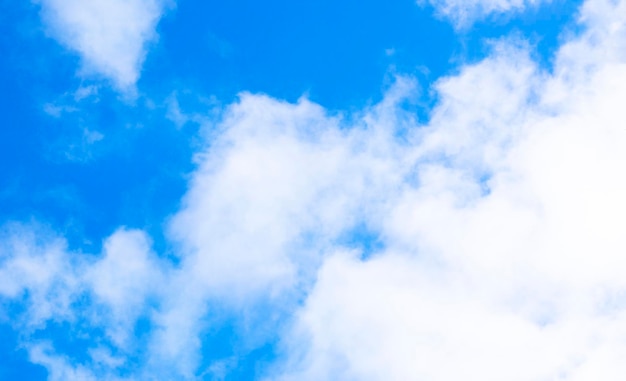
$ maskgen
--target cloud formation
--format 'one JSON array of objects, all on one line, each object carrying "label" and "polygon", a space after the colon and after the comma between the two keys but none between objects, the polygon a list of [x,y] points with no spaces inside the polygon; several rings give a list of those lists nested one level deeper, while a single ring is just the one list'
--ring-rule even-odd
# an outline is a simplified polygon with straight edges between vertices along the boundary
[{"label": "cloud formation", "polygon": [[[29,342],[30,359],[47,367],[53,379],[122,379],[121,374],[142,379],[192,379],[217,367],[202,358],[202,335],[220,313],[240,322],[236,334],[251,347],[279,337],[279,357],[262,374],[267,380],[509,380],[558,379],[569,381],[618,380],[624,373],[626,301],[626,235],[625,116],[621,100],[626,98],[626,2],[588,0],[581,10],[585,31],[561,46],[550,73],[538,67],[525,43],[507,38],[495,45],[491,55],[434,84],[439,101],[424,124],[404,106],[417,89],[412,79],[399,77],[379,104],[348,114],[333,114],[304,98],[293,104],[262,95],[242,94],[208,134],[207,148],[197,155],[197,166],[180,210],[169,222],[168,237],[176,249],[176,261],[156,256],[144,231],[120,229],[106,240],[101,254],[93,256],[68,251],[63,240],[26,228],[9,228],[0,253],[0,295],[6,301],[27,306],[16,321],[33,332],[57,321],[81,322],[101,330],[87,360],[75,360],[48,342]],[[137,320],[150,321],[149,333],[133,341]]]},{"label": "cloud formation", "polygon": [[80,55],[82,65],[81,74],[91,76],[95,75],[109,79],[117,89],[123,92],[132,92],[141,72],[141,67],[146,55],[147,44],[157,39],[156,26],[163,13],[167,1],[161,0],[92,0],[88,1],[72,0],[38,0],[42,8],[42,17],[51,35],[62,44]]},{"label": "cloud formation", "polygon": [[[11,325],[23,335],[30,360],[47,368],[51,380],[119,379],[115,376],[139,350],[135,334],[137,320],[150,312],[148,302],[158,293],[160,282],[163,276],[156,258],[149,248],[149,241],[142,231],[121,229],[112,234],[104,243],[103,254],[98,257],[68,250],[66,242],[41,227],[11,225],[4,228],[0,249],[0,300],[4,301],[2,315],[9,314]],[[65,353],[58,353],[53,342],[41,338],[35,339],[38,334],[61,328],[65,324],[86,327],[98,337],[85,351],[88,362],[79,364]],[[70,340],[81,340],[66,332]],[[111,354],[111,347],[117,354]]]},{"label": "cloud formation", "polygon": [[438,84],[442,98],[424,132],[417,131],[419,156],[415,169],[418,186],[406,186],[382,218],[380,231],[388,248],[369,261],[361,261],[356,254],[339,251],[322,265],[316,284],[285,342],[286,364],[270,379],[301,380],[334,379],[346,380],[421,379],[427,380],[508,379],[618,380],[623,373],[624,329],[626,283],[621,275],[626,267],[624,228],[626,179],[622,171],[626,161],[623,147],[626,142],[625,115],[618,101],[624,97],[626,69],[619,47],[624,43],[624,25],[616,20],[624,15],[624,5],[592,0],[582,9],[591,28],[583,35],[561,47],[553,74],[541,72],[522,50],[502,45],[493,56]]}]

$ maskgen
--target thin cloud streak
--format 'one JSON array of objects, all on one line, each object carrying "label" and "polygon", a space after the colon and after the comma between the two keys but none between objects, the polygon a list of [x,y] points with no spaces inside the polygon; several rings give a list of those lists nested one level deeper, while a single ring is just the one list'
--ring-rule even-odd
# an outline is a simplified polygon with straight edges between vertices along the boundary
[{"label": "thin cloud streak", "polygon": [[500,15],[521,12],[533,7],[537,7],[543,3],[547,3],[554,0],[417,0],[418,4],[423,5],[427,3],[431,5],[439,16],[446,18],[453,22],[454,26],[459,29],[467,28],[474,22],[493,15]]}]

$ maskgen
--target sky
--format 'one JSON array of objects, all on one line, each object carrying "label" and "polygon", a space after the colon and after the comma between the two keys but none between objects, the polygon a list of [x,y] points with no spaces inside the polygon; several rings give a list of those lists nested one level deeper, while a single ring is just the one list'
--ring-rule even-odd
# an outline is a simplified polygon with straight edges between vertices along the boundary
[{"label": "sky", "polygon": [[64,0],[0,1],[0,284],[0,380],[103,381],[160,380],[359,381],[501,381],[621,381],[626,371],[626,113],[626,0],[462,0],[332,1]]}]

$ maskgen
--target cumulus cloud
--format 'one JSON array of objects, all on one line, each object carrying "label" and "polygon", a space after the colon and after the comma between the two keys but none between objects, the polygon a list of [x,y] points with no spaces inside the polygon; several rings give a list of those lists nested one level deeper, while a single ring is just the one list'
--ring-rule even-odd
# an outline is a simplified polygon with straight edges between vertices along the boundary
[{"label": "cumulus cloud", "polygon": [[163,13],[166,1],[162,0],[92,0],[88,1],[74,0],[38,0],[42,8],[42,17],[51,35],[66,47],[78,53],[81,58],[83,75],[97,75],[108,79],[121,92],[132,92],[141,72],[141,67],[146,55],[147,44],[157,39],[156,26]]},{"label": "cumulus cloud", "polygon": [[[416,149],[424,153],[414,167],[419,185],[406,188],[384,216],[381,231],[388,248],[370,261],[360,261],[354,254],[336,253],[322,265],[314,288],[285,341],[287,360],[271,379],[403,380],[510,379],[618,380],[623,373],[624,335],[624,278],[626,240],[623,236],[626,182],[622,168],[626,164],[624,114],[618,100],[624,98],[626,67],[619,48],[624,40],[623,24],[611,21],[624,14],[624,4],[596,1],[587,3],[583,10],[593,26],[586,34],[562,47],[554,74],[542,73],[518,50],[497,49],[494,56],[440,82],[438,88],[443,97]],[[600,22],[598,8],[607,13],[604,22]]]},{"label": "cumulus cloud", "polygon": [[[0,262],[0,295],[7,300],[31,299],[37,322],[78,317],[105,331],[104,340],[122,356],[133,356],[133,346],[127,342],[135,320],[144,315],[154,328],[142,344],[147,350],[135,377],[193,379],[205,369],[224,368],[224,363],[203,364],[201,336],[214,315],[227,312],[229,318],[244,320],[238,340],[280,338],[280,357],[265,373],[267,380],[509,380],[558,379],[570,381],[617,380],[624,374],[626,294],[625,219],[626,115],[620,101],[626,98],[625,2],[589,0],[580,11],[586,30],[559,49],[552,72],[541,70],[522,41],[502,40],[487,58],[435,83],[439,101],[423,125],[402,104],[417,90],[410,78],[399,78],[379,104],[351,114],[333,114],[304,98],[293,104],[262,95],[244,94],[224,111],[198,161],[180,211],[170,220],[168,236],[177,251],[176,265],[156,257],[144,232],[121,229],[106,240],[101,255],[86,257],[69,251],[62,240],[20,230],[5,237]],[[91,362],[76,364],[43,343],[31,346],[31,358],[61,377],[88,376],[105,364],[97,379],[114,377],[121,360],[99,345],[90,348]],[[81,295],[92,302],[73,304]],[[376,240],[376,247],[365,247],[365,240]]]},{"label": "cumulus cloud", "polygon": [[[626,161],[621,148],[625,139],[620,105],[623,69],[621,24],[601,22],[602,13],[616,21],[622,6],[597,1],[582,8],[589,30],[561,48],[552,74],[537,67],[523,42],[508,39],[496,45],[491,56],[435,84],[440,100],[427,125],[420,125],[400,105],[414,90],[410,81],[401,78],[379,105],[348,117],[331,114],[304,99],[294,105],[247,93],[229,108],[210,149],[199,157],[200,165],[180,213],[173,220],[172,237],[181,243],[184,267],[206,298],[249,301],[269,296],[285,302],[281,295],[310,295],[284,338],[286,357],[269,379],[457,379],[467,375],[490,379],[511,378],[510,369],[525,368],[516,379],[560,377],[575,380],[596,369],[613,350],[621,353],[613,338],[622,336],[618,324],[608,324],[623,313],[615,304],[625,285],[620,276],[624,266],[620,218],[626,211],[621,196],[626,185],[618,170]],[[358,236],[360,227],[376,237],[382,247],[365,261],[361,246],[345,237]],[[445,366],[453,357],[458,367]]]}]

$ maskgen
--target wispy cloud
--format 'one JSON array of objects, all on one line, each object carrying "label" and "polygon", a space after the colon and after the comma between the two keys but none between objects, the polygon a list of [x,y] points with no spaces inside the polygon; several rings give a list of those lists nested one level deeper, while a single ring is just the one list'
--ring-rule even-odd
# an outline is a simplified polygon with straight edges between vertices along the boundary
[{"label": "wispy cloud", "polygon": [[484,18],[490,15],[495,15],[522,11],[529,7],[535,7],[542,3],[546,3],[553,0],[418,0],[418,4],[429,4],[433,6],[438,14],[453,21],[458,28],[463,28],[468,26],[473,22]]}]

